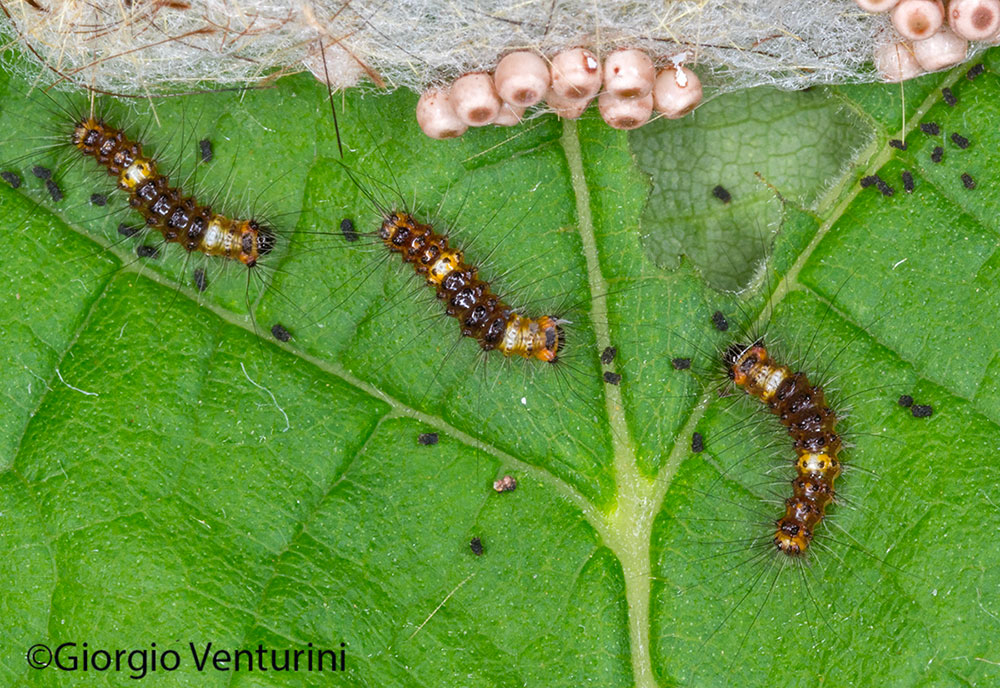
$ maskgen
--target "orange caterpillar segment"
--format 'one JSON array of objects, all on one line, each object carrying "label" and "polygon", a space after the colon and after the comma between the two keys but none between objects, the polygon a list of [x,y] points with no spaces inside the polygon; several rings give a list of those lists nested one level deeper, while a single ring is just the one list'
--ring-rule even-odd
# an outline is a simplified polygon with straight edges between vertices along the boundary
[{"label": "orange caterpillar segment", "polygon": [[159,231],[167,242],[179,243],[188,251],[239,261],[248,267],[254,267],[258,259],[272,250],[274,245],[274,232],[254,221],[231,219],[213,211],[209,206],[200,204],[192,197],[184,195],[179,188],[170,187],[168,177],[158,172],[155,160],[143,155],[141,144],[130,140],[122,131],[109,126],[100,120],[90,117],[76,123],[72,137],[73,144],[84,154],[92,157],[118,179],[118,187],[129,194],[129,203],[146,219],[146,225]]},{"label": "orange caterpillar segment", "polygon": [[478,278],[478,269],[466,263],[463,251],[450,247],[446,236],[436,233],[432,226],[417,222],[410,213],[394,211],[385,216],[380,229],[380,238],[390,251],[397,253],[435,288],[437,297],[446,303],[446,313],[461,322],[461,335],[476,339],[483,351],[500,350],[504,355],[555,363],[564,344],[564,334],[558,319],[548,316],[529,318],[517,313],[492,291],[488,283]]},{"label": "orange caterpillar segment", "polygon": [[825,516],[825,509],[835,497],[834,482],[842,471],[838,456],[842,442],[834,430],[839,418],[826,403],[823,390],[811,384],[805,374],[772,362],[762,341],[749,346],[733,345],[723,356],[731,379],[748,394],[761,400],[777,415],[793,439],[797,456],[795,467],[797,475],[792,481],[793,496],[785,501],[785,513],[776,523],[774,543],[778,550],[789,556],[803,555],[810,546],[816,527]]}]

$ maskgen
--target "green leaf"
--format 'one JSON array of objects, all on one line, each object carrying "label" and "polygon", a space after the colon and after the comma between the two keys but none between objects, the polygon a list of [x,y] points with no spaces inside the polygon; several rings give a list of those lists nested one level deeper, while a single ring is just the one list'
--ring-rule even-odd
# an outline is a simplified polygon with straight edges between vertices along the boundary
[{"label": "green leaf", "polygon": [[[139,259],[117,225],[137,221],[107,175],[66,145],[75,98],[44,95],[18,79],[4,81],[2,168],[22,174],[20,190],[0,185],[4,246],[0,341],[6,356],[0,405],[0,682],[4,685],[132,685],[134,670],[32,670],[24,655],[35,643],[180,653],[180,669],[148,671],[151,685],[456,685],[467,686],[870,685],[989,685],[1000,679],[999,501],[1000,383],[997,268],[998,55],[992,51],[984,75],[969,82],[964,67],[899,86],[849,86],[787,94],[759,91],[716,98],[686,120],[656,122],[630,136],[608,129],[592,111],[577,124],[543,116],[515,129],[481,129],[449,142],[430,141],[415,126],[413,94],[336,97],[347,155],[339,157],[325,89],[304,76],[281,80],[276,89],[103,105],[111,122],[133,121],[166,170],[230,213],[265,217],[279,230],[279,245],[255,272],[164,247],[157,259]],[[718,396],[718,355],[732,341],[763,329],[778,355],[824,383],[848,440],[838,496],[805,564],[771,553],[770,526],[787,494],[791,443],[774,419],[740,396]],[[499,360],[463,338],[425,286],[379,246],[377,210],[366,194],[393,208],[403,203],[447,229],[503,294],[532,313],[553,312],[571,321],[562,366]],[[345,673],[197,670],[187,643],[215,649],[346,649]],[[66,199],[54,203],[31,166],[49,166]],[[935,410],[920,420],[896,402],[904,393]],[[857,182],[875,172],[896,190],[890,198]],[[497,494],[491,482],[508,473],[519,480],[516,491]],[[195,165],[201,138],[213,142],[214,160]],[[339,233],[345,216],[364,234],[353,244]],[[269,333],[277,322],[294,336],[281,345]],[[734,324],[727,333],[712,327],[716,309]],[[194,288],[194,269],[207,269],[208,290]],[[597,355],[613,343],[615,363],[602,367]],[[928,137],[916,125],[934,121],[944,134]],[[954,131],[972,141],[964,151],[946,139]],[[712,196],[717,183],[733,194],[729,205]],[[960,100],[952,109],[940,97],[947,84]],[[912,195],[902,189],[903,168],[916,179]],[[604,369],[623,375],[617,387],[601,380]],[[695,431],[705,437],[705,452],[690,451]],[[107,207],[89,203],[94,192],[110,193]],[[692,358],[692,370],[675,370],[673,358]],[[936,144],[946,149],[941,164],[929,161]],[[741,297],[715,289],[748,284]],[[421,433],[437,433],[438,444],[419,444]],[[886,146],[905,135],[906,152]]]}]

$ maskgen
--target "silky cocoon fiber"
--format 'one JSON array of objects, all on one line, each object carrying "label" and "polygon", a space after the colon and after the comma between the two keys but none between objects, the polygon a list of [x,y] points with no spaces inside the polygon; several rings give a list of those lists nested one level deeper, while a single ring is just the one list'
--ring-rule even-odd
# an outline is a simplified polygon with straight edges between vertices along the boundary
[{"label": "silky cocoon fiber", "polygon": [[[513,4],[505,0],[392,0],[133,0],[2,0],[2,31],[18,40],[52,79],[113,93],[184,92],[205,83],[254,84],[306,68],[340,88],[364,82],[373,87],[424,89],[431,85],[448,83],[468,72],[491,72],[503,56],[515,50],[533,51],[549,58],[561,50],[584,46],[603,58],[619,47],[645,50],[660,67],[682,52],[712,90],[728,91],[765,84],[793,90],[816,84],[881,80],[871,63],[875,48],[894,40],[888,15],[867,13],[849,0],[666,0],[639,3],[620,0],[527,0]],[[327,61],[324,71],[320,42]]]}]

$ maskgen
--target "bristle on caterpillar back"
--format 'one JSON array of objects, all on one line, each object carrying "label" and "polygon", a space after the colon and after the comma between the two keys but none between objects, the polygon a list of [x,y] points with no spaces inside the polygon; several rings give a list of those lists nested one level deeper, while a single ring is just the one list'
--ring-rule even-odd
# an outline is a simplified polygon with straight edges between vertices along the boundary
[{"label": "bristle on caterpillar back", "polygon": [[788,556],[803,556],[810,547],[816,528],[825,516],[825,510],[835,497],[834,482],[842,471],[838,456],[841,448],[841,440],[835,430],[839,417],[827,404],[822,388],[811,383],[805,373],[794,372],[788,367],[772,360],[761,339],[749,346],[733,345],[724,353],[724,360],[733,383],[765,404],[787,429],[794,441],[796,477],[792,480],[793,496],[785,500],[785,513],[777,521],[773,541],[777,550]]},{"label": "bristle on caterpillar back", "polygon": [[132,140],[123,132],[92,116],[83,118],[75,123],[71,142],[83,154],[92,157],[112,175],[118,178],[117,186],[129,195],[129,204],[144,217],[147,226],[161,233],[165,241],[181,244],[187,251],[239,261],[248,267],[255,267],[259,258],[273,250],[275,240],[273,231],[252,219],[242,220],[226,217],[182,192],[180,188],[170,186],[169,177],[159,172],[155,160],[143,154],[141,143]]},{"label": "bristle on caterpillar back", "polygon": [[385,215],[378,235],[390,251],[397,253],[434,287],[438,298],[446,302],[446,314],[460,320],[462,335],[476,340],[484,351],[498,350],[506,356],[540,360],[552,363],[557,361],[565,342],[565,335],[559,319],[548,315],[532,318],[519,314],[501,298],[492,292],[489,284],[478,277],[478,268],[467,263],[461,250],[450,247],[447,236],[437,233],[431,225],[420,223],[408,212],[395,210]]}]

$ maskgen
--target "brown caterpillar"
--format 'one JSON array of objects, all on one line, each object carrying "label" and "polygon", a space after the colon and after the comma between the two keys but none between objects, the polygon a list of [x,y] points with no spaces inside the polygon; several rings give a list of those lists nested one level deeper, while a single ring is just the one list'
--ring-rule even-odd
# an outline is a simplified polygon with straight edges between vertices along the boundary
[{"label": "brown caterpillar", "polygon": [[842,471],[838,456],[842,442],[835,430],[839,417],[827,404],[821,387],[812,385],[804,373],[791,371],[789,367],[775,363],[770,357],[761,339],[749,346],[737,345],[730,346],[723,357],[730,379],[747,393],[763,402],[779,419],[793,439],[797,457],[795,464],[797,475],[792,481],[793,496],[785,501],[785,514],[775,522],[776,530],[773,540],[775,547],[784,554],[793,557],[803,555],[809,548],[816,528],[825,516],[825,510],[835,497],[834,482]]},{"label": "brown caterpillar", "polygon": [[240,262],[249,267],[255,267],[259,258],[272,250],[275,242],[274,231],[254,221],[229,218],[213,211],[210,206],[198,203],[194,197],[185,195],[179,188],[169,186],[169,176],[159,173],[155,160],[143,155],[142,144],[131,140],[125,133],[92,116],[82,118],[75,123],[72,138],[72,144],[85,155],[93,157],[99,164],[107,168],[108,174],[118,178],[117,187],[128,193],[130,205],[144,217],[147,226],[161,232],[165,241],[181,244],[188,252],[198,252]]},{"label": "brown caterpillar", "polygon": [[508,357],[515,356],[555,363],[566,341],[560,319],[547,315],[531,318],[521,315],[491,291],[490,285],[478,277],[478,268],[467,263],[461,250],[449,247],[447,236],[435,232],[432,226],[420,223],[408,212],[392,211],[385,214],[378,235],[389,250],[400,254],[404,262],[412,265],[417,274],[426,278],[427,283],[435,287],[437,298],[446,302],[446,313],[461,322],[461,334],[476,340],[484,351],[498,350]]}]

